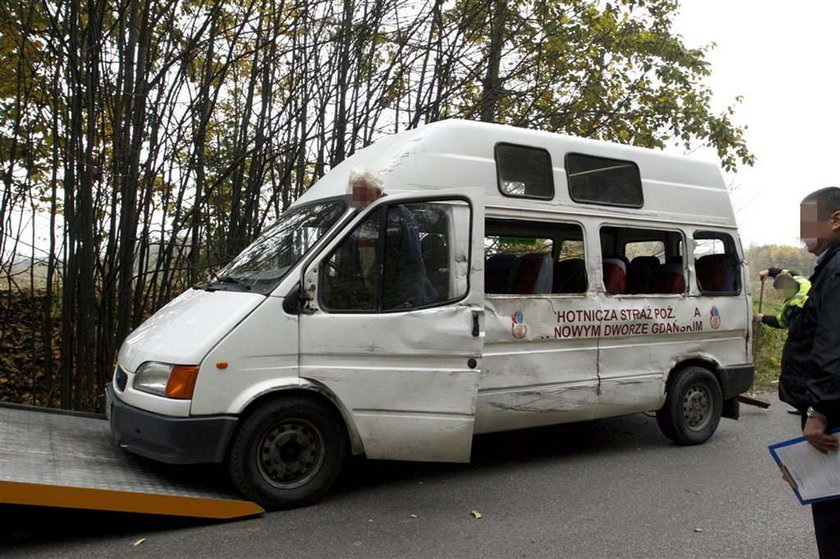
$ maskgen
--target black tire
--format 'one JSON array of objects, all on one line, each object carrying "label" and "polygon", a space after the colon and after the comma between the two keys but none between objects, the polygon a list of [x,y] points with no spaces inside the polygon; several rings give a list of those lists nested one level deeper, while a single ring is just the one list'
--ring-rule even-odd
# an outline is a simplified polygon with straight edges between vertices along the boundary
[{"label": "black tire", "polygon": [[718,426],[723,406],[721,388],[714,374],[702,367],[692,366],[676,372],[676,376],[669,384],[665,405],[656,414],[659,428],[666,437],[679,445],[693,445],[702,444],[710,438]]},{"label": "black tire", "polygon": [[267,402],[245,418],[238,430],[232,443],[227,462],[231,479],[242,494],[268,510],[278,510],[305,506],[315,503],[324,496],[339,476],[347,455],[347,439],[342,420],[338,413],[314,400],[300,396],[289,396]]}]

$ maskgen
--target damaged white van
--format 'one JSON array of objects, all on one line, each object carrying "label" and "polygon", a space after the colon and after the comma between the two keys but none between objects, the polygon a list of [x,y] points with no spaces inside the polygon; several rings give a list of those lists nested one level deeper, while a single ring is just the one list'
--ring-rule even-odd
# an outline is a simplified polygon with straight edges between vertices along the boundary
[{"label": "damaged white van", "polygon": [[353,155],[319,181],[267,231],[213,279],[180,295],[132,333],[121,347],[113,382],[107,389],[112,437],[126,451],[169,463],[224,462],[242,494],[272,509],[306,505],[325,495],[351,452],[375,459],[467,462],[473,435],[655,410],[662,433],[679,444],[699,444],[713,435],[721,416],[737,418],[737,395],[750,388],[753,378],[749,285],[731,203],[719,169],[714,164],[639,148],[485,123],[444,121],[386,138]]}]

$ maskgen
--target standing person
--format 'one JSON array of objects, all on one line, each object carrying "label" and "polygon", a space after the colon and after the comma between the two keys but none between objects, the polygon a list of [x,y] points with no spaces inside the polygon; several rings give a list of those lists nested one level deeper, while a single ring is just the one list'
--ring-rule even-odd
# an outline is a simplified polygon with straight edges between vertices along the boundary
[{"label": "standing person", "polygon": [[[801,203],[801,236],[809,251],[817,256],[817,265],[810,279],[812,285],[809,297],[801,312],[793,317],[783,352],[779,391],[780,398],[804,413],[803,434],[810,444],[822,452],[838,452],[838,439],[827,432],[840,426],[840,188],[828,187],[809,194]],[[840,555],[840,499],[812,504],[812,510],[820,559],[837,559]]]},{"label": "standing person", "polygon": [[759,313],[755,315],[755,321],[777,329],[788,328],[794,315],[800,312],[806,301],[811,287],[810,281],[806,278],[793,271],[772,267],[759,273],[759,277],[763,281],[768,277],[774,278],[773,286],[784,298],[782,306],[777,315],[771,315]]}]

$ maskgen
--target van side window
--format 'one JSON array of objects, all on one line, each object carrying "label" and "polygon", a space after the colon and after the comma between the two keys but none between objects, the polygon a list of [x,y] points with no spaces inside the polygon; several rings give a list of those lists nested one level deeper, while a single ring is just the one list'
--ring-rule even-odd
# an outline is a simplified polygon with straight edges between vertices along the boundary
[{"label": "van side window", "polygon": [[600,233],[605,291],[609,294],[683,294],[686,288],[683,254],[683,236],[680,232],[635,228],[611,227],[602,227]]},{"label": "van side window", "polygon": [[322,307],[326,310],[341,312],[373,312],[403,310],[426,307],[462,298],[467,293],[469,264],[470,208],[465,201],[393,204],[375,211],[359,224],[323,262],[319,274],[319,294]]},{"label": "van side window", "polygon": [[515,294],[520,295],[585,293],[587,289],[587,277],[583,247],[583,232],[579,225],[571,224],[523,222],[519,221],[490,220],[486,223],[485,250],[485,293],[489,295],[496,294]]},{"label": "van side window", "polygon": [[496,144],[495,149],[495,157],[497,169],[497,177],[499,189],[503,195],[513,197],[520,197],[542,199],[552,199],[554,195],[553,171],[550,154],[545,149],[507,144]]},{"label": "van side window", "polygon": [[741,287],[741,268],[734,241],[730,235],[723,233],[697,231],[694,235],[694,254],[696,277],[699,290],[705,295],[736,295],[740,293]]},{"label": "van side window", "polygon": [[570,197],[576,202],[591,204],[640,208],[643,206],[643,193],[639,169],[634,162],[573,153],[568,153],[565,158],[565,165]]},{"label": "van side window", "polygon": [[368,216],[332,253],[322,264],[319,276],[320,297],[322,305],[325,309],[343,311],[376,311],[375,295],[378,291],[378,279],[375,269],[377,247],[379,243],[381,223],[385,212],[380,208]]}]

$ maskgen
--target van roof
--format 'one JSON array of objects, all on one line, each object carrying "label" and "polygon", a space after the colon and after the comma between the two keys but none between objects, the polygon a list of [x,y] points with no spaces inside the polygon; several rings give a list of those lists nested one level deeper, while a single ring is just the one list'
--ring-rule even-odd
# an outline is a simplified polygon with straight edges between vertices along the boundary
[{"label": "van roof", "polygon": [[[303,204],[319,199],[347,194],[350,170],[366,166],[382,176],[386,193],[412,192],[479,187],[484,189],[488,211],[492,208],[527,209],[582,214],[632,216],[679,222],[691,222],[735,228],[735,217],[719,165],[712,162],[655,150],[497,124],[460,120],[444,120],[383,138],[346,159],[311,187],[295,204]],[[579,203],[572,200],[568,191],[564,161],[568,152],[631,161],[637,163],[642,179],[644,202],[643,208],[622,208]],[[546,149],[551,156],[555,188],[554,198],[547,200],[503,196],[498,187],[494,148],[499,142]]]}]

